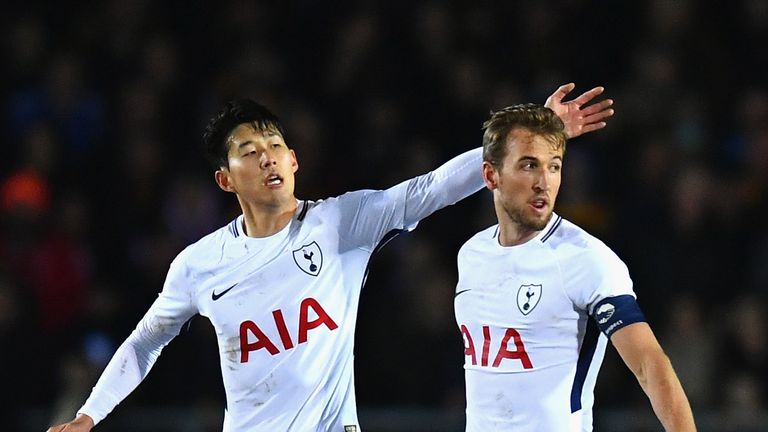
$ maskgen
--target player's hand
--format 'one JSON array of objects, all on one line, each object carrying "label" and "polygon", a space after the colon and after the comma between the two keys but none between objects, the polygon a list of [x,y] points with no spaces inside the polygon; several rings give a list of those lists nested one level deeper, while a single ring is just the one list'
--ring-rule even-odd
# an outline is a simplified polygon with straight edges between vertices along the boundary
[{"label": "player's hand", "polygon": [[604,87],[596,87],[582,94],[575,99],[563,102],[564,97],[575,88],[575,83],[569,83],[561,86],[551,95],[546,99],[545,106],[553,110],[564,123],[567,136],[573,138],[605,127],[607,122],[603,121],[613,115],[614,111],[611,107],[614,101],[610,99],[606,99],[588,106],[584,106],[604,91]]},{"label": "player's hand", "polygon": [[46,432],[88,432],[94,427],[94,423],[91,417],[87,415],[83,414],[79,414],[75,419],[67,423],[62,424],[50,427]]}]

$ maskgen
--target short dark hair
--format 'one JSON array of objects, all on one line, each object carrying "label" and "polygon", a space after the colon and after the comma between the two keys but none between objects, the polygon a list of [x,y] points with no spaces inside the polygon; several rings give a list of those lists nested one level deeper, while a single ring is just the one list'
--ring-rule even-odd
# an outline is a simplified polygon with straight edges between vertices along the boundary
[{"label": "short dark hair", "polygon": [[252,125],[257,131],[265,131],[278,132],[285,140],[285,133],[279,118],[264,106],[252,100],[245,98],[228,101],[220,112],[211,118],[205,129],[203,136],[207,157],[215,169],[228,166],[228,150],[227,139],[231,133],[238,125],[247,123]]},{"label": "short dark hair", "polygon": [[550,109],[538,104],[523,104],[513,105],[491,113],[491,117],[483,125],[483,159],[498,167],[502,166],[507,153],[506,140],[510,132],[514,129],[520,128],[528,130],[535,134],[547,137],[556,148],[565,150],[567,138],[562,120]]}]

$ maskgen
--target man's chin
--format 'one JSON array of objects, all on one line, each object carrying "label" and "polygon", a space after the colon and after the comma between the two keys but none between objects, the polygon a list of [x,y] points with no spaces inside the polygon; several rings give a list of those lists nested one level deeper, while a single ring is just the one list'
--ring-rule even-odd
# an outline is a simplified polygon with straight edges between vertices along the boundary
[{"label": "man's chin", "polygon": [[550,220],[552,216],[552,212],[550,211],[545,215],[534,217],[535,216],[526,217],[524,221],[523,220],[523,225],[527,228],[534,231],[541,231],[546,227]]}]

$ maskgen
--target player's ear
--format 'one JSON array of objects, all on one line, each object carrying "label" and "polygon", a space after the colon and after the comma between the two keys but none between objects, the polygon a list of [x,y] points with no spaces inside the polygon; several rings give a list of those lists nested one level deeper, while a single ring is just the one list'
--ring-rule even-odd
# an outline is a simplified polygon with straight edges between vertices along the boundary
[{"label": "player's ear", "polygon": [[487,161],[483,161],[482,170],[483,179],[485,183],[487,188],[492,191],[498,187],[498,174],[494,165]]},{"label": "player's ear", "polygon": [[294,150],[292,148],[290,151],[292,159],[291,164],[293,174],[294,173],[296,173],[298,169],[298,161]]},{"label": "player's ear", "polygon": [[229,192],[235,193],[236,192],[232,184],[229,172],[226,168],[221,168],[215,172],[214,177],[215,175],[215,180],[218,186],[224,191]]}]

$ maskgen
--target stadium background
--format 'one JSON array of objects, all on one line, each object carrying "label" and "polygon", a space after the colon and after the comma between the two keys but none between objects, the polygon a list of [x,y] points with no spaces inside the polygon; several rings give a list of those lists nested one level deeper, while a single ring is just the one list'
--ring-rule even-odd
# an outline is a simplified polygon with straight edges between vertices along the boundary
[{"label": "stadium background", "polygon": [[[685,385],[702,431],[767,430],[768,336],[765,311],[768,288],[768,229],[764,214],[768,206],[768,102],[765,43],[768,39],[768,3],[763,1],[697,2],[692,0],[484,2],[165,1],[109,0],[95,3],[25,1],[6,6],[0,19],[2,120],[0,131],[0,407],[5,431],[41,431],[52,422],[68,419],[82,402],[114,349],[125,338],[159,291],[169,262],[184,246],[229,221],[238,212],[234,198],[217,190],[201,152],[201,132],[208,118],[228,97],[247,96],[260,100],[281,116],[300,161],[297,196],[316,199],[358,188],[380,188],[431,169],[456,153],[481,144],[480,126],[490,110],[519,102],[542,101],[561,83],[576,81],[578,92],[604,84],[618,111],[606,130],[570,142],[558,212],[602,238],[628,263],[640,302]],[[463,408],[461,339],[452,316],[456,250],[470,234],[494,222],[488,192],[483,192],[424,221],[416,232],[397,238],[374,258],[362,300],[357,331],[356,376],[361,420],[368,431],[461,431]],[[148,378],[97,431],[213,431],[220,427],[223,397],[215,339],[208,323],[200,318],[167,348]],[[597,387],[596,430],[659,430],[644,394],[610,348]]]}]

